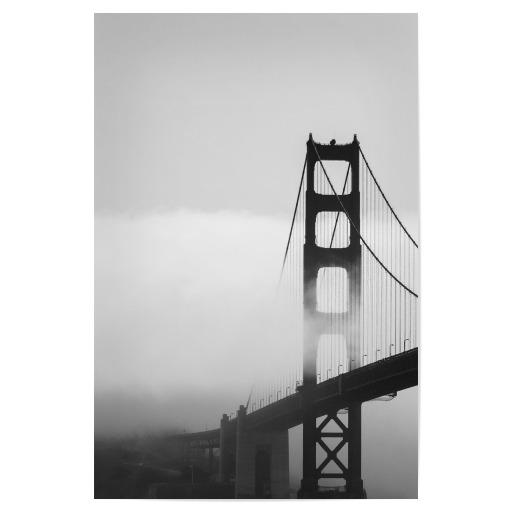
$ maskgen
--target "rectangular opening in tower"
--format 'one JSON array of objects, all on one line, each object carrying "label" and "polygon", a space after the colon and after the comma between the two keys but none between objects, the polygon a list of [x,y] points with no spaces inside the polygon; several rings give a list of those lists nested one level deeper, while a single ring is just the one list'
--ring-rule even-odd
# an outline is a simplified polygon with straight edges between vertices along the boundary
[{"label": "rectangular opening in tower", "polygon": [[327,248],[343,248],[349,246],[350,238],[350,224],[345,213],[339,212],[320,212],[317,216],[315,225],[316,237],[316,245]]},{"label": "rectangular opening in tower", "polygon": [[345,161],[333,160],[329,161],[322,161],[323,166],[329,178],[328,181],[319,161],[315,163],[314,184],[315,192],[325,195],[333,195],[334,193],[330,184],[329,185],[329,180],[338,195],[343,195],[351,193],[351,171],[346,172],[349,168],[349,163]]},{"label": "rectangular opening in tower", "polygon": [[317,278],[317,310],[321,312],[334,314],[343,313],[348,311],[349,297],[349,284],[347,272],[344,268],[338,267],[324,267],[319,270]]}]

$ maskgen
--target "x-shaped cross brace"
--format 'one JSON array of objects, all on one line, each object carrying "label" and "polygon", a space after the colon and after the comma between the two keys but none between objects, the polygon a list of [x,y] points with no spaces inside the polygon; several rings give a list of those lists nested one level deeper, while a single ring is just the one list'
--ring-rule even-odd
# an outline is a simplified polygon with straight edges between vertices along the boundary
[{"label": "x-shaped cross brace", "polygon": [[[332,413],[327,416],[317,428],[317,442],[323,449],[326,453],[326,458],[316,470],[319,478],[324,477],[338,477],[345,478],[347,471],[347,469],[341,461],[337,457],[338,452],[340,451],[347,442],[347,428],[339,419],[336,413]],[[341,469],[341,474],[326,473],[322,473],[322,470],[328,465],[331,460]],[[325,437],[342,437],[341,441],[337,444],[335,448],[331,450],[323,440]],[[322,432],[323,428],[328,424],[331,419],[340,427],[341,432]]]}]

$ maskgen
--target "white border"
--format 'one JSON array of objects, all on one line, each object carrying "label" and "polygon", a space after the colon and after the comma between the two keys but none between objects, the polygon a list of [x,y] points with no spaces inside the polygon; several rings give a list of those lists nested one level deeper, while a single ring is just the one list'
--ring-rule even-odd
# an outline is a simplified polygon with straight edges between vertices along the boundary
[{"label": "white border", "polygon": [[[509,222],[510,165],[508,159],[512,87],[509,69],[511,40],[506,2],[430,2],[244,2],[62,2],[13,2],[3,6],[0,34],[2,45],[2,181],[0,202],[4,240],[1,256],[3,433],[5,449],[2,467],[5,510],[28,510],[47,506],[53,510],[132,509],[143,507],[240,507],[240,503],[93,501],[92,405],[93,401],[93,12],[213,12],[287,12],[289,4],[301,12],[419,12],[420,50],[420,104],[422,291],[422,347],[420,449],[420,499],[416,501],[388,501],[377,504],[381,509],[483,506],[493,508],[508,500],[508,459],[510,452],[507,415],[508,363],[511,359],[508,322],[511,284]],[[268,507],[305,507],[319,504],[271,502]],[[370,502],[349,502],[348,507],[372,507]]]}]

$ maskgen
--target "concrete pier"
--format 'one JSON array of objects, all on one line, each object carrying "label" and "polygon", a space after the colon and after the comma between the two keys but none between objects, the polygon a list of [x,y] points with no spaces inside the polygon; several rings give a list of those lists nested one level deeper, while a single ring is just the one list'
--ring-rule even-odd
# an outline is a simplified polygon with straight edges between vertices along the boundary
[{"label": "concrete pier", "polygon": [[236,454],[235,498],[262,498],[285,499],[289,498],[289,451],[288,430],[272,430],[250,431],[245,428],[246,408],[241,405],[238,414]]}]

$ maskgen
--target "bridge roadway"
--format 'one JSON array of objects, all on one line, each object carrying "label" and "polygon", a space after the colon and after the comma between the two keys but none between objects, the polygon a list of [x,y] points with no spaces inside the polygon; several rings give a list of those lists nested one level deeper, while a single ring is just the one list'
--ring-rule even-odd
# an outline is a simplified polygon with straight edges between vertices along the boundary
[{"label": "bridge roadway", "polygon": [[[415,348],[364,366],[317,384],[313,391],[313,402],[317,418],[331,411],[337,411],[348,406],[351,401],[368,401],[384,395],[412,387],[418,385],[418,349]],[[248,412],[245,422],[247,430],[289,429],[302,423],[302,395],[300,387],[298,392],[277,401],[254,412]],[[207,431],[170,436],[170,439],[186,444],[190,447],[201,448],[215,448],[220,447],[220,428]],[[235,436],[237,431],[237,418],[228,421],[226,434],[228,437]]]}]

